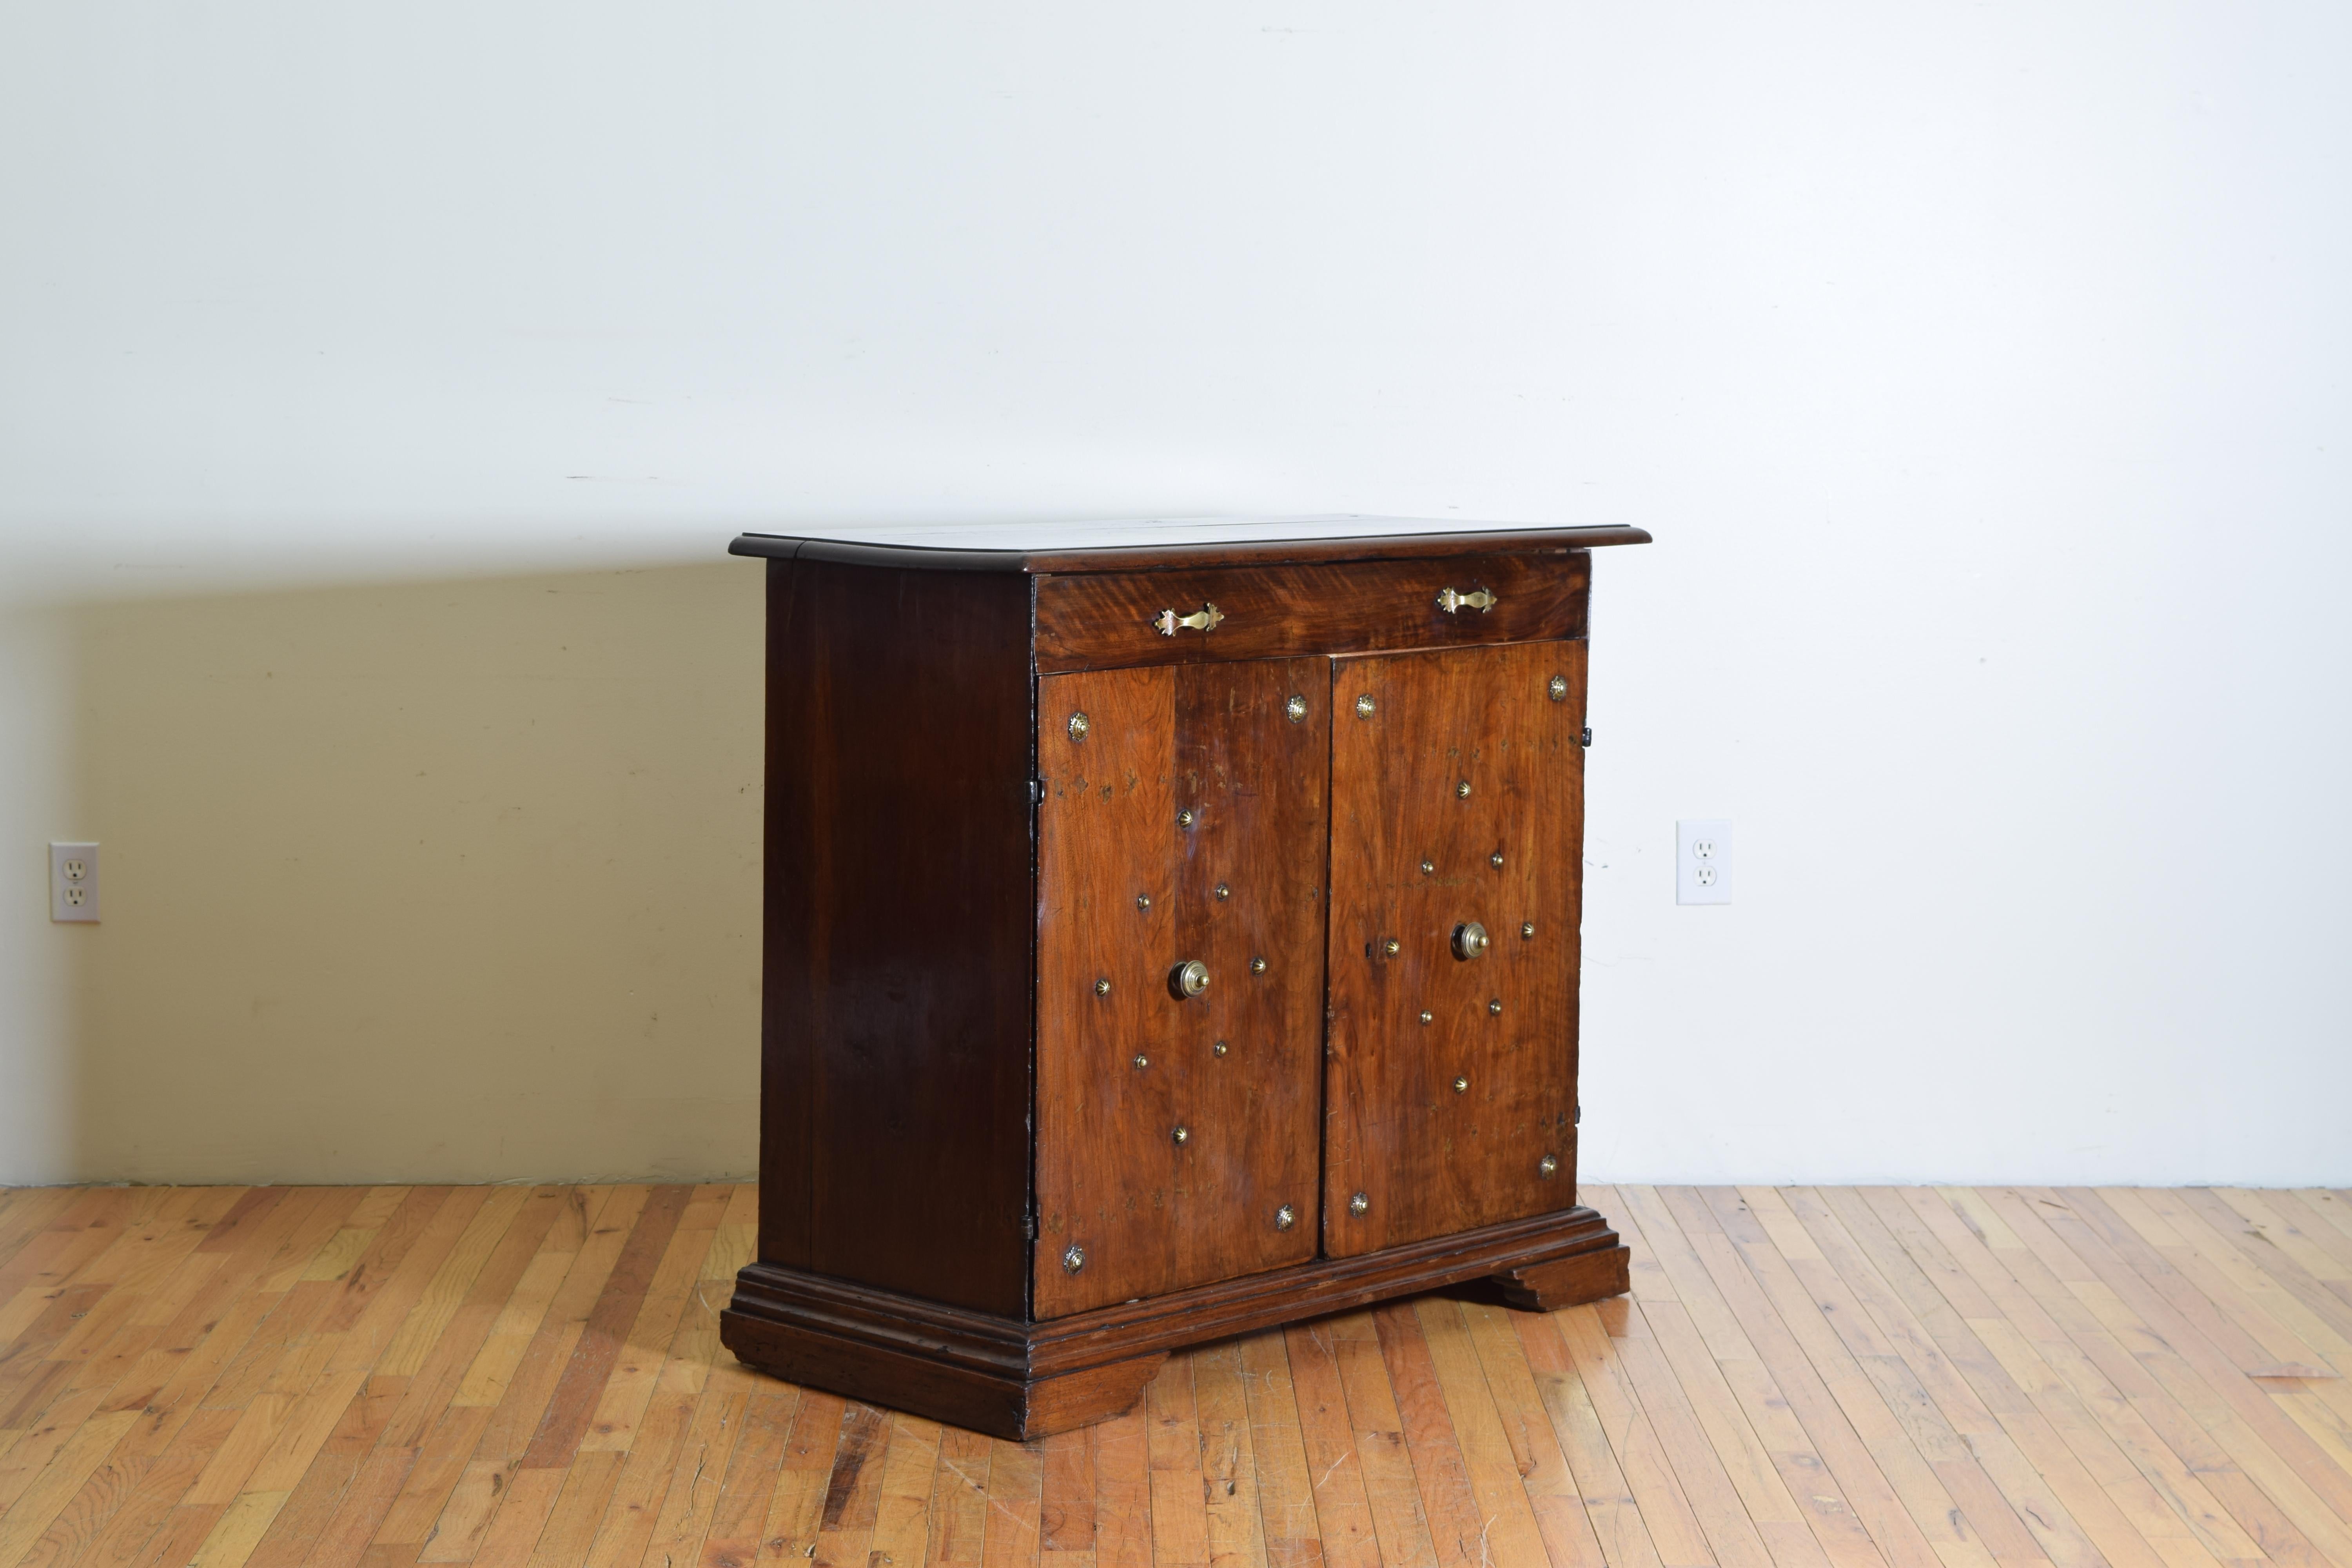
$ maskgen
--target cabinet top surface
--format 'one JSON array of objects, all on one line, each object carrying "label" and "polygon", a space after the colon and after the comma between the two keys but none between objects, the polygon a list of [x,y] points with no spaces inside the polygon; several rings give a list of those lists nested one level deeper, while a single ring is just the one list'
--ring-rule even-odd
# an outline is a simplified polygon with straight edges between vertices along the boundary
[{"label": "cabinet top surface", "polygon": [[729,547],[738,555],[826,559],[935,569],[1026,572],[1142,570],[1215,563],[1385,557],[1489,552],[1553,552],[1650,541],[1645,530],[1622,526],[1547,527],[1537,524],[1327,513],[1314,516],[847,525],[793,534],[746,532]]}]

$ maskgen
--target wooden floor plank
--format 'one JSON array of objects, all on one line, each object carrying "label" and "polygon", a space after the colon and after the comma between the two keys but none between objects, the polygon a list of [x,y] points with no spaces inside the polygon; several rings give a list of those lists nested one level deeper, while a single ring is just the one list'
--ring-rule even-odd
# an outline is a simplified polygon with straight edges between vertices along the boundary
[{"label": "wooden floor plank", "polygon": [[[1712,1213],[1695,1191],[1628,1189],[1621,1227],[1631,1224],[1675,1287],[1677,1308],[1688,1317],[1688,1331],[1666,1343],[1687,1391],[1712,1375],[1721,1388],[1715,1403],[1733,1406],[1798,1521],[1808,1526],[1826,1560],[1843,1568],[1889,1561],[1925,1565],[1935,1556],[1825,1389],[1792,1343],[1767,1333],[1762,1349],[1737,1311],[1690,1237],[1695,1234],[1717,1245],[1734,1293],[1752,1293],[1754,1284],[1737,1268]],[[1654,1329],[1661,1314],[1648,1312]],[[1716,1419],[1728,1424],[1728,1410]]]},{"label": "wooden floor plank", "polygon": [[[990,1499],[982,1559],[984,1568],[1034,1568],[1040,1561],[1040,1511],[1044,1458],[1040,1447],[992,1439]],[[846,1568],[852,1560],[845,1553],[827,1560]]]},{"label": "wooden floor plank", "polygon": [[1554,1313],[1551,1320],[1607,1443],[1622,1472],[1649,1538],[1665,1568],[1714,1563],[1714,1553],[1671,1456],[1642,1406],[1622,1353],[1622,1336],[1609,1331],[1606,1319],[1597,1308]]},{"label": "wooden floor plank", "polygon": [[1371,1312],[1380,1353],[1394,1399],[1399,1426],[1419,1491],[1422,1509],[1438,1563],[1446,1568],[1486,1563],[1486,1527],[1460,1445],[1413,1303],[1402,1302],[1381,1305]]},{"label": "wooden floor plank", "polygon": [[798,1390],[787,1385],[762,1389],[747,1394],[736,1440],[711,1510],[698,1561],[709,1563],[747,1563],[756,1557],[765,1529],[775,1486],[800,1401]]},{"label": "wooden floor plank", "polygon": [[[2059,1318],[2089,1331],[2078,1304],[2063,1296],[1981,1194],[1967,1188],[1937,1194],[1959,1224],[1938,1226],[1939,1238],[1999,1306],[2008,1330],[2033,1350],[2056,1384],[2032,1392],[2088,1462],[2097,1463],[2081,1420],[2086,1417],[2139,1478],[2137,1489],[2110,1469],[2102,1479],[2121,1504],[2143,1518],[2153,1502],[2169,1512],[2210,1557],[2222,1562],[2252,1561],[2265,1553],[2237,1521],[2209,1483],[2223,1470],[2238,1484],[2243,1481],[2225,1457],[2200,1443],[2193,1461],[2173,1449],[2131,1394],[2159,1395],[2159,1386],[2135,1367],[2120,1386]],[[2165,1532],[2159,1523],[2141,1525],[2153,1543]],[[2027,1281],[2037,1278],[2049,1282],[2038,1294]]]},{"label": "wooden floor plank", "polygon": [[1202,1348],[1192,1355],[1195,1417],[1199,1432],[1211,1563],[1220,1567],[1265,1568],[1266,1552],[1258,1491],[1258,1469],[1237,1341],[1227,1341]]},{"label": "wooden floor plank", "polygon": [[[1446,1296],[1433,1296],[1412,1304],[1479,1516],[1479,1561],[1542,1563],[1550,1556],[1520,1461],[1522,1449],[1512,1445],[1499,1405],[1464,1319],[1464,1303]],[[1559,1558],[1560,1568],[1572,1559]]]},{"label": "wooden floor plank", "polygon": [[[1816,1203],[1794,1204],[1790,1211],[1819,1251],[1823,1268],[1811,1270],[1812,1289],[1856,1363],[1875,1386],[1953,1501],[1954,1516],[1997,1560],[2077,1562],[2096,1554],[2003,1436],[1998,1416],[1947,1359],[1931,1333],[1914,1315],[1910,1302],[1932,1291],[1857,1190],[1821,1189]],[[1752,1247],[1764,1238],[1752,1234],[1745,1237]],[[2022,1395],[2001,1403],[2025,1406]]]},{"label": "wooden floor plank", "polygon": [[[1547,1315],[1516,1312],[1507,1315],[1576,1489],[1577,1500],[1608,1568],[1655,1568],[1661,1560],[1637,1500],[1555,1322]],[[1507,1349],[1496,1347],[1496,1358],[1508,1355]]]},{"label": "wooden floor plank", "polygon": [[[1201,1438],[1198,1426],[1191,1355],[1181,1352],[1171,1357],[1145,1389],[1153,1557],[1156,1568],[1205,1568],[1210,1556]],[[1007,1459],[1010,1451],[999,1446],[991,1464]],[[999,1489],[992,1478],[991,1495],[993,1500]],[[997,1530],[992,1516],[992,1540]]]},{"label": "wooden floor plank", "polygon": [[[1086,1428],[1090,1467],[1095,1479],[1094,1550],[1096,1568],[1148,1568],[1152,1557],[1148,1441],[1142,1412],[1131,1412]],[[941,1464],[945,1470],[947,1447],[957,1436],[951,1428],[943,1437]]]},{"label": "wooden floor plank", "polygon": [[1267,1561],[1275,1568],[1317,1568],[1326,1561],[1286,1341],[1279,1331],[1250,1335],[1239,1342],[1238,1349],[1250,1426],[1252,1450],[1258,1478],[1258,1503]]},{"label": "wooden floor plank", "polygon": [[717,1312],[757,1236],[752,1186],[0,1189],[0,1568],[405,1568],[421,1561],[518,1568],[987,1568],[1501,1566],[1505,1568],[2248,1568],[2352,1565],[2352,1197],[2336,1190],[1586,1188],[1633,1247],[1633,1298],[1541,1315],[1450,1295],[1391,1304],[1171,1355],[1132,1414],[1032,1445],[1007,1444],[758,1376],[719,1345]]},{"label": "wooden floor plank", "polygon": [[1358,1451],[1347,1395],[1327,1321],[1297,1325],[1284,1331],[1286,1361],[1324,1562],[1332,1568],[1380,1568],[1382,1544],[1367,1492],[1367,1471]]},{"label": "wooden floor plank", "polygon": [[[957,1428],[943,1428],[932,1488],[925,1563],[932,1568],[979,1568],[984,1552],[992,1441],[983,1436]],[[1120,1427],[1117,1441],[1097,1441],[1095,1457],[1098,1484],[1097,1543],[1098,1564],[1110,1563],[1110,1521],[1117,1521],[1135,1533],[1120,1537],[1132,1546],[1118,1556],[1119,1568],[1144,1568],[1149,1563],[1148,1477],[1140,1415],[1131,1414],[1106,1426]],[[1106,1479],[1115,1474],[1117,1485]]]},{"label": "wooden floor plank", "polygon": [[693,1425],[679,1446],[660,1507],[636,1562],[647,1568],[679,1568],[695,1562],[717,1504],[750,1394],[728,1389],[709,1389],[698,1405]]},{"label": "wooden floor plank", "polygon": [[1081,1558],[1091,1563],[1095,1550],[1097,1492],[1093,1451],[1085,1427],[1048,1436],[1041,1441],[1040,1560],[1067,1566]]},{"label": "wooden floor plank", "polygon": [[[1976,1189],[1972,1198],[2000,1228],[1997,1237],[2011,1274],[2122,1397],[2130,1415],[2138,1416],[2270,1560],[2302,1567],[2328,1560],[2256,1477],[2282,1471],[2275,1456],[2228,1413],[2227,1407],[2117,1302],[2085,1266],[2045,1226],[2023,1195],[2008,1189]],[[2110,1430],[2125,1424],[2126,1413],[2118,1410]]]},{"label": "wooden floor plank", "polygon": [[2315,1237],[2315,1231],[2333,1228],[2311,1216],[2293,1194],[2240,1189],[2191,1190],[2183,1196],[2199,1206],[2217,1230],[2225,1231],[2233,1221],[2252,1241],[2239,1243],[2249,1255],[2270,1248],[2260,1259],[2262,1266],[2283,1278],[2307,1280],[2325,1292],[2338,1309],[2352,1312],[2352,1258],[2340,1257]]},{"label": "wooden floor plank", "polygon": [[[904,1414],[893,1415],[878,1497],[877,1516],[869,1552],[869,1563],[917,1568],[927,1557],[929,1533],[929,1500],[937,1472],[942,1429],[939,1423]],[[1085,1482],[1088,1491],[1085,1512],[1091,1520],[1091,1473]],[[1083,1451],[1085,1433],[1070,1434]]]},{"label": "wooden floor plank", "polygon": [[[1896,1190],[1874,1187],[1863,1194],[1870,1219],[1866,1250],[1934,1352],[1944,1357],[1982,1408],[1992,1415],[1997,1430],[1971,1432],[1970,1442],[1990,1475],[2053,1560],[2061,1563],[2105,1560],[2123,1568],[2159,1568],[2162,1559],[2096,1482],[1969,1323],[1997,1316],[1989,1300],[1948,1255]],[[1918,1338],[1908,1334],[1900,1342],[1908,1349]]]},{"label": "wooden floor plank", "polygon": [[[1988,1558],[1955,1524],[1952,1500],[1909,1436],[1791,1267],[1791,1253],[1819,1277],[1826,1264],[1779,1193],[1750,1209],[1766,1234],[1742,1229],[1736,1240],[1697,1194],[1664,1194],[1643,1236],[1663,1237],[1661,1258],[1685,1302],[1720,1301],[1730,1321],[1717,1321],[1713,1331],[1729,1352],[1745,1346],[1763,1367],[1876,1551],[1889,1563],[1910,1568]],[[1796,1492],[1802,1454],[1792,1450],[1783,1473]]]},{"label": "wooden floor plank", "polygon": [[[770,1501],[769,1514],[760,1554],[761,1561],[786,1563],[813,1558],[820,1547],[838,1456],[842,1444],[847,1404],[837,1396],[815,1391],[803,1391]],[[725,1383],[705,1394],[705,1399],[729,1396]]]},{"label": "wooden floor plank", "polygon": [[[822,1500],[814,1561],[829,1568],[861,1568],[869,1562],[870,1542],[879,1514],[881,1487],[894,1430],[888,1412],[852,1401],[845,1405],[834,1459]],[[1017,1446],[1000,1445],[992,1465],[992,1476],[1003,1468],[1008,1481],[1001,1488],[992,1479],[991,1552],[995,1553],[1000,1514],[1022,1521],[1015,1540],[1024,1539],[1029,1560],[1035,1556],[1037,1468],[1034,1462],[1024,1465],[1006,1453],[1034,1460]]]},{"label": "wooden floor plank", "polygon": [[1482,1302],[1463,1302],[1462,1318],[1549,1560],[1559,1568],[1605,1568],[1609,1562],[1562,1449],[1527,1355],[1512,1326],[1512,1319],[1528,1316]]},{"label": "wooden floor plank", "polygon": [[[2207,1337],[2207,1327],[2229,1339],[2215,1312],[2186,1282],[2159,1286],[2148,1277],[2165,1274],[2094,1195],[2078,1190],[2026,1189],[2043,1226],[2079,1258],[2113,1296],[2115,1305],[2160,1339],[2170,1354],[2152,1359],[2178,1394],[2203,1406],[2205,1395],[2217,1396],[2233,1421],[2264,1447],[2286,1473],[2266,1464],[2257,1479],[2322,1547],[2352,1563],[2352,1477],[2248,1378],[2227,1347]],[[2321,1507],[2314,1510],[2303,1499],[2307,1492]],[[2217,1425],[2218,1414],[2208,1411],[2207,1425]]]}]

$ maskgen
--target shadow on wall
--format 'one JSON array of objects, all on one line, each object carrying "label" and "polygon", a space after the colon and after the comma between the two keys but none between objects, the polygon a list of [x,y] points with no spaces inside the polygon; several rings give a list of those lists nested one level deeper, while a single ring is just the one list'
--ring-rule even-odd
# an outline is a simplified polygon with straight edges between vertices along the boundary
[{"label": "shadow on wall", "polygon": [[733,563],[145,601],[82,607],[72,620],[74,817],[102,844],[103,923],[55,929],[69,956],[75,1173],[84,1179],[155,1182],[469,1182],[560,1178],[710,1179],[755,1167],[762,574]]}]

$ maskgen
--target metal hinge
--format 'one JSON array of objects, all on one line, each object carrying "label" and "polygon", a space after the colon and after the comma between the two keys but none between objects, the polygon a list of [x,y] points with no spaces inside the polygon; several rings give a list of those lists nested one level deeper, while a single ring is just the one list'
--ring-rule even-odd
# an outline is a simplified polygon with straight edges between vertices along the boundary
[{"label": "metal hinge", "polygon": [[1588,726],[1581,729],[1580,735],[1580,745],[1584,748],[1590,748],[1593,743],[1593,731]]}]

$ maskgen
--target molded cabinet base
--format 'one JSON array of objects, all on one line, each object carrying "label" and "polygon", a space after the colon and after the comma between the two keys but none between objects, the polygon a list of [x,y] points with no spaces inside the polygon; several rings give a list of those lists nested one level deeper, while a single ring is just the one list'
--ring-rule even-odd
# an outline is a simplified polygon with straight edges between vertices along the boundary
[{"label": "molded cabinet base", "polygon": [[1544,1310],[1624,1291],[1628,1253],[1601,1215],[1583,1206],[1344,1258],[1325,1258],[1175,1293],[1027,1324],[761,1262],[744,1268],[721,1323],[721,1340],[743,1363],[799,1383],[1018,1442],[1078,1427],[1129,1411],[1171,1351],[1442,1288],[1491,1279],[1512,1306]]}]

